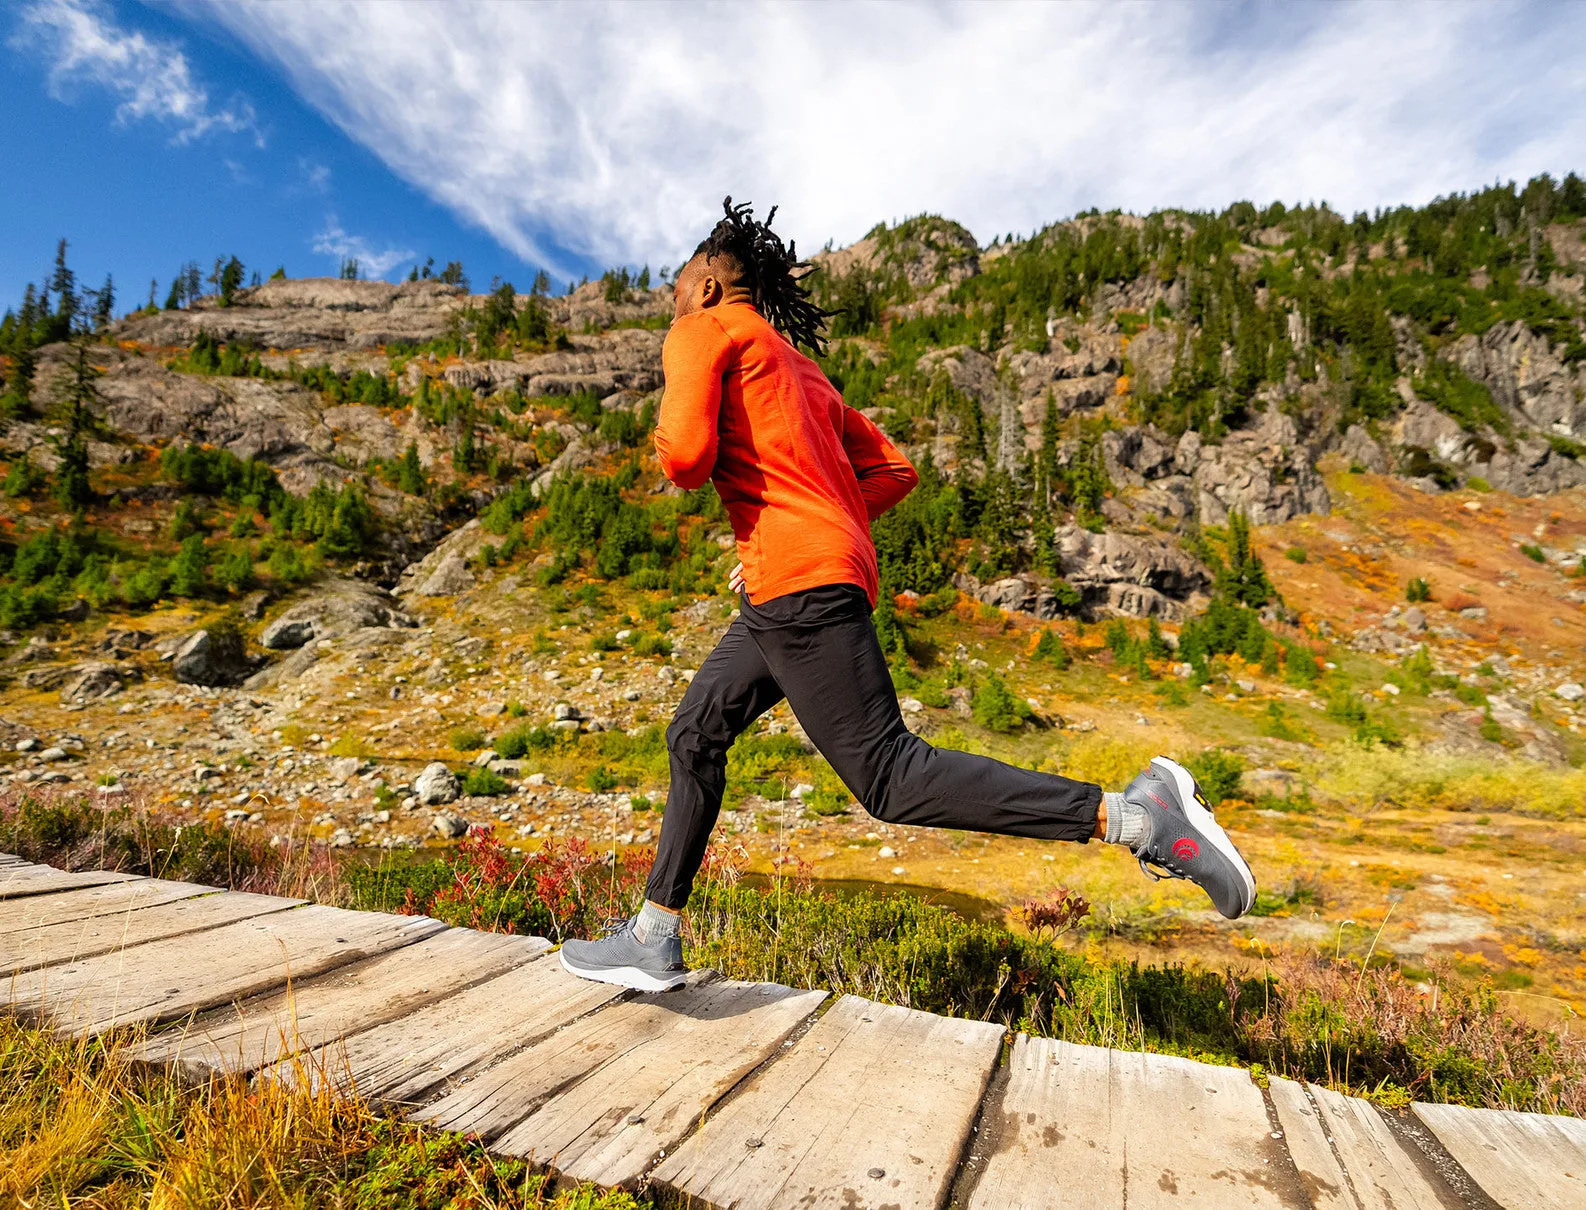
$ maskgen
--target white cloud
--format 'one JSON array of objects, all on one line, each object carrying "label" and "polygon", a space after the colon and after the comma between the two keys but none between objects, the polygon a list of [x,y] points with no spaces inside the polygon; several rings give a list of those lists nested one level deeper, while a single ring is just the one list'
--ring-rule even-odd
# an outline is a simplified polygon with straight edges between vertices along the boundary
[{"label": "white cloud", "polygon": [[414,260],[417,254],[411,249],[387,248],[380,252],[364,237],[347,234],[333,214],[326,217],[324,229],[316,235],[312,246],[313,252],[336,258],[338,262],[348,259],[356,259],[363,274],[368,277],[381,278],[397,266]]},{"label": "white cloud", "polygon": [[10,41],[14,47],[41,47],[51,60],[49,77],[52,94],[64,100],[72,85],[86,83],[102,87],[120,98],[116,116],[122,123],[150,119],[175,129],[174,140],[181,144],[214,131],[251,134],[258,145],[264,145],[254,111],[245,98],[235,97],[222,108],[212,108],[207,90],[194,76],[184,52],[176,45],[121,28],[103,6],[93,0],[34,0],[19,11],[18,29]]},{"label": "white cloud", "polygon": [[1082,208],[1220,207],[1237,198],[1329,201],[1346,210],[1427,198],[1494,179],[1562,171],[1586,143],[1586,81],[1570,48],[1586,43],[1586,6],[1344,4],[1327,6],[998,4],[518,5],[281,4],[250,0],[203,8],[188,0],[185,11],[222,24],[285,70],[299,92],[397,173],[531,262],[557,264],[545,249],[554,244],[607,262],[676,261],[709,228],[724,193],[783,208],[779,225],[806,246],[853,240],[875,222],[931,210],[964,220],[983,241],[1005,230],[1026,231]]}]

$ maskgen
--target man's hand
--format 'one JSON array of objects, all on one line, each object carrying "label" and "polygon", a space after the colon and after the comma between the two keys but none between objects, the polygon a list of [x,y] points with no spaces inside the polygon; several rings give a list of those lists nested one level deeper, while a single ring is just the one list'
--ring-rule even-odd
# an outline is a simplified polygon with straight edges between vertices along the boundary
[{"label": "man's hand", "polygon": [[729,573],[729,588],[735,593],[740,593],[744,590],[743,564],[739,561]]}]

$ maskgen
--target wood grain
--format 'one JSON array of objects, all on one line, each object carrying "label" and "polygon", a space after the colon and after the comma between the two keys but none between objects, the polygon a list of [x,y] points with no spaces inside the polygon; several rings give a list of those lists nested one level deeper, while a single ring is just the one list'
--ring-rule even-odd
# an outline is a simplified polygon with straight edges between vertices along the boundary
[{"label": "wood grain", "polygon": [[[300,900],[253,894],[224,892],[105,916],[97,916],[0,934],[0,975],[22,972],[122,950],[130,950],[149,941],[190,935],[243,920],[286,910],[304,903]],[[110,885],[142,888],[143,883]]]},{"label": "wood grain", "polygon": [[106,871],[67,872],[39,865],[0,866],[0,901],[115,882],[132,881],[136,876]]},{"label": "wood grain", "polygon": [[942,1204],[1002,1043],[1003,1027],[990,1023],[946,1018],[845,995],[789,1052],[754,1076],[736,1096],[656,1169],[652,1179],[701,1205],[717,1207],[795,1208],[937,1207]]},{"label": "wood grain", "polygon": [[1416,1103],[1413,1112],[1476,1183],[1494,1201],[1508,1210],[1579,1210],[1586,1205],[1586,1121],[1571,1117]]},{"label": "wood grain", "polygon": [[193,1077],[215,1070],[246,1072],[272,1064],[302,1050],[328,1045],[346,1036],[408,1014],[484,980],[495,977],[543,953],[550,945],[542,938],[450,929],[409,946],[296,983],[292,987],[236,1003],[150,1038],[133,1050],[134,1056],[152,1063],[176,1063]]},{"label": "wood grain", "polygon": [[1280,1141],[1272,1139],[1261,1092],[1242,1070],[1202,1064],[1171,1056],[1105,1050],[1052,1040],[1021,1037],[1015,1041],[1008,1085],[1000,1104],[988,1108],[988,1124],[1001,1131],[1000,1148],[990,1156],[969,1203],[972,1210],[1049,1206],[1055,1189],[1074,1204],[1139,1208],[1199,1206],[1276,1208],[1306,1206],[1299,1190],[1286,1188]]},{"label": "wood grain", "polygon": [[46,1021],[60,1032],[76,1035],[93,1034],[118,1025],[166,1021],[276,987],[419,941],[446,928],[440,921],[307,905],[185,936],[157,940],[130,948],[14,976],[4,986],[14,1010]]},{"label": "wood grain", "polygon": [[492,1150],[553,1165],[564,1176],[605,1185],[634,1185],[654,1159],[677,1144],[693,1125],[748,1072],[777,1051],[788,1035],[824,1002],[827,993],[716,979],[696,981],[675,993],[640,997],[588,1017],[498,1064],[414,1116],[443,1128],[494,1137]]},{"label": "wood grain", "polygon": [[216,892],[217,888],[194,884],[156,879],[137,879],[129,881],[109,883],[68,891],[11,900],[0,906],[0,936],[58,924],[168,903]]},{"label": "wood grain", "polygon": [[620,987],[578,979],[564,971],[556,961],[541,958],[408,1015],[354,1035],[333,1046],[317,1048],[267,1070],[274,1078],[356,1088],[363,1096],[386,1103],[413,1103],[441,1086],[549,1034],[556,1029],[625,993]]}]

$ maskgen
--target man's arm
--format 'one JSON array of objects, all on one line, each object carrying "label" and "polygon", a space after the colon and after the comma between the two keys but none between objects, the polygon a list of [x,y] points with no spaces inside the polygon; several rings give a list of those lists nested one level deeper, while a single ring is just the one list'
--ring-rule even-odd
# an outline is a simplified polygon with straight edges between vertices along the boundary
[{"label": "man's arm", "polygon": [[719,322],[707,313],[698,313],[683,317],[672,326],[663,348],[664,392],[654,436],[656,450],[663,474],[685,491],[703,485],[711,476],[718,448],[718,422],[723,380],[732,351],[731,341]]},{"label": "man's arm", "polygon": [[890,440],[870,421],[855,409],[844,405],[842,444],[856,475],[869,519],[874,520],[900,502],[918,483],[918,476],[914,468]]}]

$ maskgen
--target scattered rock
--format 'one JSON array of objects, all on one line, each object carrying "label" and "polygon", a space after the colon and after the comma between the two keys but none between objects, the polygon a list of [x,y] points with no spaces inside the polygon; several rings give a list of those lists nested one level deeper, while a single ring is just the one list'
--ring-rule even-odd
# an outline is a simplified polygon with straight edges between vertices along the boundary
[{"label": "scattered rock", "polygon": [[1557,696],[1566,701],[1571,702],[1581,701],[1586,695],[1586,688],[1576,682],[1567,682],[1558,686],[1554,691]]},{"label": "scattered rock", "polygon": [[466,835],[469,827],[468,823],[458,815],[447,812],[437,813],[432,822],[431,827],[432,832],[444,839],[456,839]]},{"label": "scattered rock", "polygon": [[460,785],[454,774],[442,762],[435,762],[426,766],[414,781],[414,790],[420,803],[424,805],[438,805],[456,801],[460,791]]},{"label": "scattered rock", "polygon": [[53,746],[44,749],[38,753],[38,759],[42,761],[51,762],[62,760],[67,757],[67,752],[62,748],[57,746]]},{"label": "scattered rock", "polygon": [[61,692],[62,703],[67,705],[86,704],[107,699],[122,691],[127,671],[112,664],[96,661],[91,661],[78,665],[73,671],[72,676]]},{"label": "scattered rock", "polygon": [[173,657],[173,670],[178,682],[207,686],[221,686],[239,684],[251,671],[246,662],[241,636],[234,631],[206,630],[199,630],[183,641]]}]

